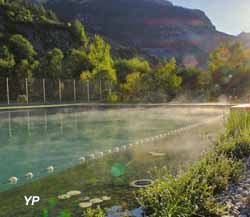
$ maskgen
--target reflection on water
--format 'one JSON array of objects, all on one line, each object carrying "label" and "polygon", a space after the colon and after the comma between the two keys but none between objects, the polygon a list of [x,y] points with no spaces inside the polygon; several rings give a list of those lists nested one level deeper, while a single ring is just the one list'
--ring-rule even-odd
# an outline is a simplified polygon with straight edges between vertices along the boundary
[{"label": "reflection on water", "polygon": [[[216,133],[221,129],[222,120],[215,123],[168,137],[164,139],[137,145],[131,149],[117,153],[109,154],[94,161],[88,161],[82,165],[75,166],[78,162],[79,157],[88,155],[90,153],[101,152],[146,138],[163,133],[167,131],[215,117],[223,112],[219,110],[162,109],[156,109],[129,109],[96,111],[96,110],[85,111],[77,110],[40,111],[33,112],[29,111],[18,113],[5,113],[1,115],[0,130],[0,156],[1,162],[0,167],[1,181],[7,180],[11,176],[17,176],[24,182],[24,174],[30,171],[34,173],[36,177],[45,175],[47,166],[51,165],[55,166],[56,171],[65,170],[64,172],[58,173],[9,191],[0,193],[0,199],[7,198],[0,205],[0,211],[4,207],[6,216],[20,216],[20,212],[24,216],[40,216],[42,209],[48,206],[47,201],[71,190],[79,190],[83,193],[80,197],[58,202],[58,206],[51,210],[53,216],[57,216],[60,209],[68,209],[73,210],[74,216],[80,216],[81,210],[78,206],[79,201],[85,197],[95,198],[107,195],[112,197],[111,201],[105,202],[103,206],[107,207],[124,204],[125,208],[135,206],[133,190],[128,184],[135,179],[155,177],[154,171],[164,168],[173,172],[197,158],[210,141],[202,139],[201,135]],[[23,195],[39,195],[43,201],[33,209],[26,210],[23,203]],[[3,190],[17,185],[0,185]],[[10,201],[15,201],[12,207]]]},{"label": "reflection on water", "polygon": [[111,149],[115,146],[121,146],[135,141],[139,139],[160,133],[181,126],[190,122],[189,118],[183,118],[183,120],[178,120],[167,111],[151,109],[147,110],[132,110],[128,110],[82,111],[69,110],[47,111],[46,110],[40,111],[10,112],[1,114],[0,131],[0,157],[1,161],[0,168],[0,182],[5,182],[9,177],[14,176],[23,178],[26,173],[30,171],[35,173],[40,176],[48,166],[53,165],[60,170],[71,167],[78,162],[79,157],[84,156],[97,151],[103,151]]}]

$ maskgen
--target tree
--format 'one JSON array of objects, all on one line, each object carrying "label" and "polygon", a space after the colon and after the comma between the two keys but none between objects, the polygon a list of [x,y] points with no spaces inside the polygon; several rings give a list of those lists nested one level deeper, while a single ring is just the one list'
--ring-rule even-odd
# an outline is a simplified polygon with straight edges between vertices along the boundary
[{"label": "tree", "polygon": [[73,30],[73,31],[75,35],[79,40],[81,44],[81,47],[82,45],[85,49],[87,47],[88,43],[88,38],[86,34],[85,29],[81,22],[79,20],[75,20],[75,21],[72,26]]},{"label": "tree", "polygon": [[8,71],[14,67],[15,66],[15,62],[14,55],[11,53],[10,52],[7,46],[3,45],[1,46],[0,47],[0,70],[1,76],[8,76]]},{"label": "tree", "polygon": [[128,100],[129,99],[138,98],[141,92],[141,86],[140,88],[141,80],[141,73],[139,72],[134,72],[129,74],[128,74],[126,79],[126,83],[122,84],[121,84],[123,91],[123,92],[125,96],[124,98]]},{"label": "tree", "polygon": [[106,80],[114,81],[115,82],[117,81],[116,72],[114,68],[113,67],[113,60],[110,53],[110,45],[104,41],[101,37],[96,35],[93,42],[90,46],[89,57],[90,62],[93,66],[94,68],[92,71],[92,77],[95,78]]},{"label": "tree", "polygon": [[80,78],[80,74],[84,71],[89,70],[91,71],[93,68],[87,55],[85,51],[81,49],[70,49],[65,58],[64,71],[65,76],[67,77],[71,77],[79,79]]},{"label": "tree", "polygon": [[21,60],[21,59],[25,59],[32,60],[33,58],[36,54],[36,52],[33,47],[31,43],[23,36],[19,34],[14,34],[16,35],[12,35],[9,40],[11,48],[12,48],[13,52],[15,55],[16,59]]},{"label": "tree", "polygon": [[114,66],[117,72],[118,81],[122,83],[126,82],[126,79],[127,75],[133,72],[138,71],[136,72],[146,73],[150,71],[152,69],[147,61],[136,57],[137,58],[127,59],[120,59],[115,62]]},{"label": "tree", "polygon": [[250,61],[250,49],[244,48],[241,43],[227,43],[222,45],[210,53],[208,63],[209,67],[209,71],[211,74],[211,78],[210,89],[211,93],[215,96],[219,96],[220,94],[231,95],[241,91],[243,86],[250,85],[249,81]]},{"label": "tree", "polygon": [[19,80],[24,80],[26,78],[30,81],[32,79],[33,75],[33,71],[37,69],[39,65],[39,61],[34,61],[31,63],[26,59],[22,59],[20,63],[17,66],[15,71],[16,71],[15,77]]},{"label": "tree", "polygon": [[155,71],[152,71],[144,74],[142,79],[143,81],[143,87],[144,91],[152,93],[154,93],[154,97],[157,98],[152,100],[168,100],[175,96],[181,87],[182,79],[181,77],[177,75],[177,72],[176,61],[173,57],[172,59],[164,63],[162,63],[155,68]]},{"label": "tree", "polygon": [[45,77],[47,78],[56,79],[61,78],[63,75],[62,71],[63,61],[64,56],[62,52],[59,48],[55,48],[49,51],[48,51],[42,64],[43,64],[42,68],[44,72],[43,72]]}]

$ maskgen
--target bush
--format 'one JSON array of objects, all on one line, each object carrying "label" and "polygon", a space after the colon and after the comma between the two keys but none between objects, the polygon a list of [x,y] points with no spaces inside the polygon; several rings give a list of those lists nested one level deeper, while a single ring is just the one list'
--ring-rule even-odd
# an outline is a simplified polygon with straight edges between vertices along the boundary
[{"label": "bush", "polygon": [[27,103],[28,100],[26,95],[18,95],[17,100],[18,103]]},{"label": "bush", "polygon": [[226,129],[225,133],[218,142],[217,148],[219,152],[226,154],[229,157],[238,158],[236,159],[241,159],[250,155],[250,112],[244,111],[234,111],[230,113],[228,120],[225,127]]},{"label": "bush", "polygon": [[118,96],[115,94],[109,94],[107,98],[108,103],[109,102],[113,102],[111,103],[116,102],[118,101]]},{"label": "bush", "polygon": [[86,217],[105,217],[105,215],[104,211],[100,208],[94,209],[90,208],[81,216]]},{"label": "bush", "polygon": [[250,155],[250,138],[249,134],[250,128],[250,113],[245,112],[237,114],[233,112],[229,117],[226,127],[226,132],[221,138],[217,145],[212,147],[211,150],[185,172],[179,173],[176,177],[167,173],[164,178],[158,178],[153,186],[151,186],[145,189],[139,190],[137,197],[138,201],[145,210],[147,215],[157,217],[162,216],[166,217],[179,216],[187,217],[188,216],[222,216],[225,212],[225,207],[218,203],[217,202],[217,194],[222,191],[227,189],[230,184],[238,181],[241,171],[243,167],[242,162],[242,158]]}]

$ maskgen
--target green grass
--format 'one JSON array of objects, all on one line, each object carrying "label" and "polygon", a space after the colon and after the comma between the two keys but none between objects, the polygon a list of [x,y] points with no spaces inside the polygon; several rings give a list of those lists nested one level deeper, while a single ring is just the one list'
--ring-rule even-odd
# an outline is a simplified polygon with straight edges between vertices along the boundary
[{"label": "green grass", "polygon": [[225,214],[225,207],[217,202],[217,196],[221,191],[226,190],[229,185],[238,181],[243,167],[242,160],[243,159],[250,156],[250,112],[244,111],[235,111],[230,113],[229,117],[225,126],[225,133],[221,136],[219,140],[200,160],[195,163],[185,172],[180,172],[175,176],[166,173],[164,178],[158,178],[153,186],[139,191],[137,197],[139,202],[144,208],[148,215],[156,217],[162,216],[167,217],[182,216],[180,217],[207,216],[220,216]]}]

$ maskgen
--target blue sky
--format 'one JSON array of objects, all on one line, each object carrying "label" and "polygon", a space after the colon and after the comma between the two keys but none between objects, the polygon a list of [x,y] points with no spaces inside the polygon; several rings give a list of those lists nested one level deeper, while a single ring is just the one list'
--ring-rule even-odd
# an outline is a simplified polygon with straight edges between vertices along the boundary
[{"label": "blue sky", "polygon": [[250,32],[250,0],[170,0],[173,4],[182,6],[190,8],[194,8],[203,10],[208,16],[219,31],[222,31],[227,33],[236,35],[243,31]]}]

